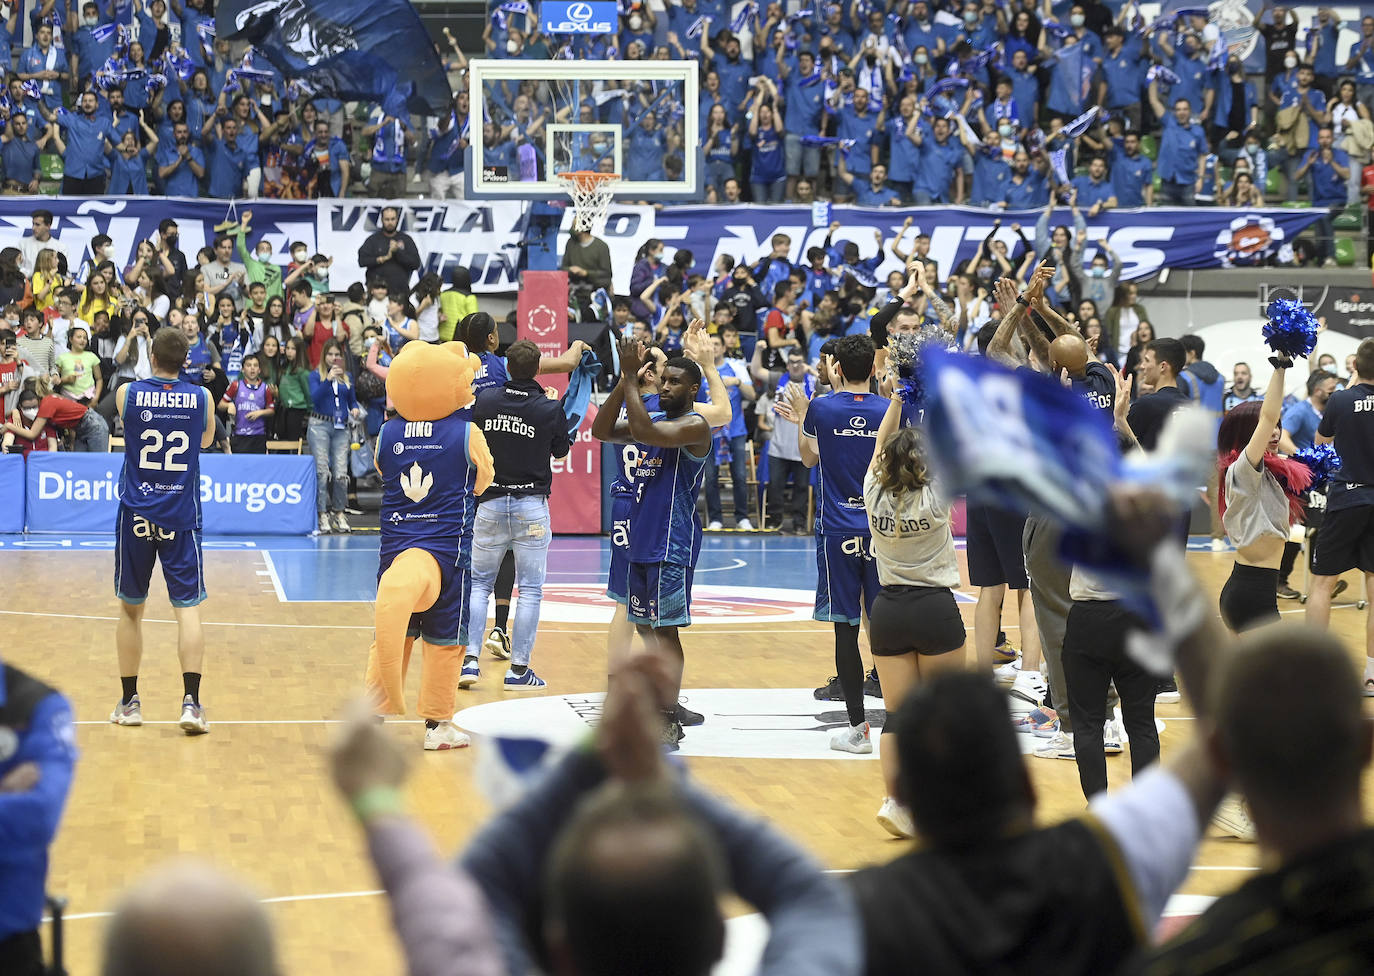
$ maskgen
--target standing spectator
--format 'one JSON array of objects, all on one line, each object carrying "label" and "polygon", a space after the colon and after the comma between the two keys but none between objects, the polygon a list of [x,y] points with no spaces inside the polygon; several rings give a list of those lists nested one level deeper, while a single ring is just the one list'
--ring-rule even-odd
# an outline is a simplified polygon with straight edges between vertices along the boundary
[{"label": "standing spectator", "polygon": [[233,421],[230,445],[234,454],[265,454],[268,434],[275,411],[275,399],[272,391],[261,375],[261,365],[257,354],[249,354],[243,358],[241,376],[231,382],[220,402],[220,407]]},{"label": "standing spectator", "polygon": [[140,147],[135,132],[125,132],[112,153],[108,156],[111,166],[111,175],[107,191],[111,195],[148,196],[147,166],[158,144],[158,139],[153,130],[140,120],[147,142],[146,147]]},{"label": "standing spectator", "polygon": [[[207,132],[205,142],[209,161],[208,168],[209,177],[207,195],[214,198],[231,199],[243,196],[244,184],[256,162],[255,151],[240,129],[240,122],[235,118],[226,118],[221,121],[213,115],[206,123]],[[209,134],[209,129],[214,129],[214,135]]]},{"label": "standing spectator", "polygon": [[278,439],[296,441],[305,440],[312,400],[309,379],[311,372],[308,360],[309,355],[305,339],[299,335],[294,335],[283,345],[281,374],[279,380],[276,399],[280,407],[274,415],[275,434]]},{"label": "standing spectator", "polygon": [[1291,203],[1297,199],[1297,187],[1301,178],[1298,172],[1300,163],[1319,140],[1319,126],[1326,124],[1325,97],[1313,84],[1313,75],[1310,65],[1303,64],[1297,68],[1295,85],[1284,89],[1278,101],[1278,111],[1275,118],[1275,140],[1280,146],[1273,159],[1283,167],[1286,182],[1285,201]]},{"label": "standing spectator", "polygon": [[1289,405],[1283,410],[1281,425],[1288,440],[1283,446],[1283,452],[1289,454],[1313,447],[1317,433],[1329,400],[1336,391],[1338,380],[1336,376],[1323,370],[1316,370],[1309,374],[1306,383],[1307,398]]},{"label": "standing spectator", "polygon": [[18,405],[19,393],[25,380],[36,373],[20,358],[16,333],[4,327],[0,332],[0,412],[8,416]]},{"label": "standing spectator", "polygon": [[60,377],[59,393],[84,405],[92,405],[101,401],[103,389],[99,357],[88,349],[89,334],[85,328],[77,327],[69,331],[67,339],[70,350],[58,356],[55,365]]},{"label": "standing spectator", "polygon": [[110,119],[103,115],[97,116],[98,104],[96,95],[91,90],[81,94],[79,101],[80,113],[58,107],[55,123],[63,133],[63,194],[71,196],[98,196],[105,191],[105,153],[113,148],[114,134]]},{"label": "standing spectator", "polygon": [[312,133],[313,139],[304,149],[303,155],[313,163],[315,171],[313,196],[347,197],[352,175],[352,162],[348,147],[339,137],[330,135],[329,122],[320,118],[314,124]]},{"label": "standing spectator", "polygon": [[[219,296],[223,295],[232,299],[236,306],[242,303],[246,270],[242,265],[232,263],[233,239],[227,236],[220,236],[215,238],[213,246],[214,259],[203,265],[200,270],[204,278],[204,291],[212,309]],[[189,299],[195,296],[184,296]]]},{"label": "standing spectator", "polygon": [[0,160],[3,164],[4,184],[5,191],[29,194],[37,194],[39,190],[39,153],[53,137],[54,133],[51,127],[44,130],[36,142],[29,130],[28,117],[21,113],[11,115],[10,124],[0,139]]},{"label": "standing spectator", "polygon": [[[440,339],[444,341],[452,341],[457,326],[462,319],[478,310],[477,300],[472,290],[471,273],[469,267],[455,266],[451,272],[451,287],[441,292],[439,297],[440,309]],[[573,238],[579,237],[578,233],[574,231]],[[610,254],[607,250],[607,262]]]},{"label": "standing spectator", "polygon": [[64,83],[69,77],[69,65],[64,51],[53,43],[53,27],[45,22],[37,25],[34,31],[34,44],[23,52],[19,60],[16,73],[20,81],[38,81],[41,102],[48,110],[59,110],[63,103]]},{"label": "standing spectator", "polygon": [[5,750],[0,756],[0,824],[4,824],[5,852],[0,861],[0,970],[12,976],[40,976],[48,971],[43,959],[39,931],[46,905],[45,888],[48,872],[48,849],[54,839],[71,784],[76,752],[72,711],[66,699],[58,691],[14,667],[0,664],[0,708],[6,733]]},{"label": "standing spectator", "polygon": [[783,89],[784,116],[788,121],[783,138],[785,171],[787,176],[787,194],[790,199],[795,196],[798,181],[802,176],[814,181],[820,175],[820,146],[806,143],[806,136],[819,137],[824,117],[824,85],[816,69],[815,55],[812,51],[803,49],[793,58],[784,56],[786,33],[779,30],[775,57]]},{"label": "standing spectator", "polygon": [[318,529],[321,534],[352,531],[345,514],[348,498],[350,437],[348,426],[350,418],[363,419],[364,413],[357,401],[345,362],[344,346],[336,339],[331,339],[324,344],[318,368],[308,375],[312,406],[308,426],[308,442],[316,464]]},{"label": "standing spectator", "polygon": [[21,312],[21,331],[18,337],[18,346],[21,357],[38,375],[49,376],[53,373],[56,357],[58,352],[52,333],[51,323],[47,320],[39,309],[30,307]]},{"label": "standing spectator", "polygon": [[24,237],[18,242],[22,257],[19,267],[26,275],[32,275],[36,269],[37,257],[40,251],[46,249],[54,250],[59,256],[59,266],[70,268],[72,263],[60,241],[53,237],[54,216],[50,210],[38,209],[31,212],[31,223],[32,235]]},{"label": "standing spectator", "polygon": [[1187,401],[1186,395],[1178,389],[1178,377],[1186,363],[1186,353],[1181,341],[1171,338],[1158,338],[1146,344],[1140,358],[1140,380],[1151,388],[1151,392],[1138,398],[1130,407],[1127,420],[1136,440],[1146,451],[1154,451],[1160,435],[1171,413]]},{"label": "standing spectator", "polygon": [[[183,284],[187,270],[186,256],[179,250],[179,227],[173,218],[163,218],[158,225],[157,253],[167,271],[165,280],[168,296],[174,299],[181,297]],[[201,168],[203,172],[203,156],[197,157],[193,151],[190,158],[201,160]],[[195,172],[196,167],[187,165],[194,177],[199,178]]]},{"label": "standing spectator", "polygon": [[1140,151],[1140,134],[1135,131],[1127,131],[1122,138],[1120,146],[1113,144],[1111,166],[1111,184],[1118,206],[1125,208],[1154,206],[1154,162]]},{"label": "standing spectator", "polygon": [[258,283],[264,286],[266,298],[284,296],[281,266],[273,262],[274,250],[270,242],[260,237],[254,247],[254,251],[250,253],[246,245],[246,237],[250,230],[252,210],[245,210],[240,221],[232,230],[238,255],[244,264],[246,280],[251,283]]},{"label": "standing spectator", "polygon": [[1208,148],[1205,134],[1200,126],[1191,121],[1192,107],[1186,98],[1174,99],[1172,113],[1167,112],[1157,90],[1157,79],[1150,83],[1148,90],[1151,108],[1161,120],[1163,127],[1163,136],[1159,147],[1158,170],[1161,180],[1161,203],[1182,206],[1193,206],[1195,194],[1201,189]]},{"label": "standing spectator", "polygon": [[[575,224],[561,261],[561,268],[570,275],[570,299],[582,313],[589,313],[591,308],[591,298],[595,291],[612,288],[612,272],[610,251],[605,241],[593,235],[591,231]],[[450,329],[461,319],[461,315],[449,324]],[[475,298],[471,311],[476,311]]]},{"label": "standing spectator", "polygon": [[418,249],[412,237],[400,229],[401,212],[396,206],[386,206],[381,211],[381,228],[373,233],[363,242],[358,251],[358,264],[369,278],[376,274],[384,281],[388,292],[403,295],[410,291],[412,277],[422,264]]},{"label": "standing spectator", "polygon": [[362,139],[374,139],[371,157],[371,174],[368,189],[371,196],[381,199],[395,199],[405,196],[406,147],[415,141],[414,133],[407,122],[385,113],[381,107],[373,108],[369,124],[361,131]]},{"label": "standing spectator", "polygon": [[936,203],[961,203],[964,197],[964,175],[962,164],[965,157],[964,149],[951,137],[950,121],[938,117],[927,127],[923,122],[916,130],[915,141],[921,150],[920,163],[913,195],[918,206],[926,206]]},{"label": "standing spectator", "polygon": [[1121,260],[1105,239],[1095,241],[1097,249],[1088,268],[1084,268],[1083,257],[1087,236],[1081,229],[1077,233],[1077,246],[1072,249],[1070,256],[1070,270],[1081,301],[1092,301],[1095,308],[1104,307],[1114,294],[1122,268]]},{"label": "standing spectator", "polygon": [[754,203],[782,203],[786,178],[782,140],[784,125],[780,116],[775,119],[774,105],[762,101],[764,87],[772,84],[764,78],[754,90],[753,111],[749,112],[749,140],[752,147],[750,177],[751,189]]},{"label": "standing spectator", "polygon": [[1345,152],[1334,147],[1332,127],[1323,124],[1317,132],[1317,147],[1308,151],[1295,176],[1299,180],[1311,171],[1312,206],[1327,208],[1328,212],[1318,218],[1315,225],[1316,255],[1324,267],[1334,267],[1336,263],[1333,252],[1334,214],[1344,208],[1348,200],[1347,182],[1351,174],[1351,160]]},{"label": "standing spectator", "polygon": [[[1266,6],[1252,16],[1252,23],[1265,40],[1266,62],[1265,76],[1267,84],[1281,73],[1287,57],[1296,53],[1298,18],[1293,11],[1281,5]],[[1271,16],[1269,23],[1262,23],[1267,8]]]},{"label": "standing spectator", "polygon": [[[704,491],[706,499],[708,530],[722,529],[719,477],[719,463],[728,456],[730,468],[736,528],[752,532],[753,526],[748,517],[750,508],[747,465],[747,437],[743,406],[745,400],[752,402],[757,398],[746,364],[741,360],[727,361],[723,338],[719,334],[709,337],[715,366],[727,391],[731,413],[730,423],[715,433],[712,452],[708,455],[704,480]],[[698,394],[698,402],[710,402],[708,391],[703,389]]]},{"label": "standing spectator", "polygon": [[509,379],[503,386],[481,390],[472,409],[473,423],[483,432],[495,466],[495,479],[479,500],[472,544],[472,587],[468,631],[471,635],[458,686],[468,688],[479,679],[479,660],[489,601],[506,550],[514,551],[516,580],[520,595],[516,602],[510,665],[502,682],[506,690],[525,691],[544,689],[545,683],[529,666],[537,631],[549,543],[552,536],[548,500],[552,487],[551,461],[568,455],[573,435],[561,403],[548,398],[537,380],[541,356],[538,347],[527,339],[511,344],[506,356]]}]

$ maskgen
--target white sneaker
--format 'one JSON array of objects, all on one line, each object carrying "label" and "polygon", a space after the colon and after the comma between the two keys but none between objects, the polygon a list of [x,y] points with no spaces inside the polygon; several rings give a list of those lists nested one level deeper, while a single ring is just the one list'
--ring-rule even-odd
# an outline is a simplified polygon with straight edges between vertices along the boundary
[{"label": "white sneaker", "polygon": [[1021,699],[1037,706],[1044,704],[1049,689],[1040,671],[1022,669],[1016,676],[1012,684],[1009,694],[1013,697]]},{"label": "white sneaker", "polygon": [[879,824],[892,835],[899,838],[914,838],[916,833],[910,813],[892,797],[885,797],[876,818]]},{"label": "white sneaker", "polygon": [[1222,538],[1213,538],[1211,541],[1211,551],[1216,552],[1223,552],[1227,551],[1228,547],[1226,540]]},{"label": "white sneaker", "polygon": [[1104,753],[1108,755],[1114,755],[1123,753],[1123,740],[1124,736],[1120,725],[1113,719],[1107,719],[1104,725],[1103,736],[1103,743]]},{"label": "white sneaker", "polygon": [[1033,755],[1039,758],[1072,760],[1076,759],[1073,736],[1064,732],[1058,732],[1035,751]]},{"label": "white sneaker", "polygon": [[1213,815],[1212,824],[1226,835],[1248,843],[1253,843],[1257,840],[1254,826],[1242,801],[1238,796],[1231,794],[1223,798]]},{"label": "white sneaker", "polygon": [[351,528],[344,512],[335,512],[332,517],[333,525],[335,531],[341,533],[351,533]]},{"label": "white sneaker", "polygon": [[706,527],[706,531],[720,531],[723,527],[722,523],[718,520],[712,520]]},{"label": "white sneaker", "polygon": [[208,733],[208,723],[204,715],[204,710],[201,705],[193,701],[189,694],[183,697],[183,706],[178,726],[188,735],[198,735]]},{"label": "white sneaker", "polygon": [[736,528],[742,531],[753,531],[754,527],[748,518],[742,518],[737,521]]},{"label": "white sneaker", "polygon": [[873,750],[869,724],[865,722],[857,726],[852,726],[835,733],[831,739],[830,748],[835,751],[847,752],[855,754],[871,754]]},{"label": "white sneaker", "polygon": [[1366,671],[1363,685],[1365,697],[1374,697],[1374,673]]},{"label": "white sneaker", "polygon": [[997,682],[1003,684],[1013,684],[1021,672],[1021,664],[1019,658],[994,668],[994,677]]},{"label": "white sneaker", "polygon": [[141,705],[139,697],[136,693],[127,703],[122,701],[118,703],[110,717],[111,723],[124,726],[138,727],[143,724],[141,713]]},{"label": "white sneaker", "polygon": [[333,531],[329,514],[325,512],[320,512],[318,518],[318,534],[329,534]]},{"label": "white sneaker", "polygon": [[470,739],[467,734],[457,729],[451,721],[442,721],[435,727],[426,729],[423,747],[425,751],[439,751],[462,748],[470,746]]}]

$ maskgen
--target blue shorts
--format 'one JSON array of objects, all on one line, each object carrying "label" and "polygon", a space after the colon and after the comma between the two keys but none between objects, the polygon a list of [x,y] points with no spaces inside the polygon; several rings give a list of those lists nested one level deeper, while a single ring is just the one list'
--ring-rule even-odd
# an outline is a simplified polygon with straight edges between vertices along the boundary
[{"label": "blue shorts", "polygon": [[690,604],[693,570],[689,565],[670,563],[647,563],[629,562],[628,567],[628,619],[631,623],[658,628],[690,626]]},{"label": "blue shorts", "polygon": [[610,561],[606,591],[606,595],[617,603],[628,604],[629,549],[629,519],[633,503],[633,496],[614,496],[612,500],[611,516],[612,523]]},{"label": "blue shorts", "polygon": [[196,606],[206,599],[200,529],[172,530],[163,529],[121,504],[117,512],[115,556],[115,593],[123,603],[138,605],[146,601],[155,563],[160,561],[171,604],[178,608]]},{"label": "blue shorts", "polygon": [[880,589],[876,565],[869,551],[870,539],[866,536],[833,536],[819,535],[815,538],[818,573],[814,620],[860,625],[863,612],[871,612],[874,600]]},{"label": "blue shorts", "polygon": [[[467,566],[445,566],[443,562],[436,559],[441,567],[441,590],[433,605],[425,611],[412,614],[406,633],[409,638],[419,637],[427,644],[434,646],[466,646],[468,642],[468,626],[470,617],[471,569]],[[391,564],[393,557],[383,559],[378,578]]]}]

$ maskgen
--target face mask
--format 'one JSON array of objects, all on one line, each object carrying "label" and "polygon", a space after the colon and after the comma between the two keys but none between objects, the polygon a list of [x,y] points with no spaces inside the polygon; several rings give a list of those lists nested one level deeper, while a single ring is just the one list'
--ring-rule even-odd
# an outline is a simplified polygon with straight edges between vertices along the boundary
[{"label": "face mask", "polygon": [[977,275],[980,279],[987,280],[992,278],[993,272],[991,268],[978,268]]},{"label": "face mask", "polygon": [[95,27],[99,25],[99,16],[84,16],[83,21],[84,25],[88,27]]},{"label": "face mask", "polygon": [[1102,278],[1106,276],[1107,270],[1106,268],[1094,266],[1090,270],[1090,276],[1097,278]]},{"label": "face mask", "polygon": [[516,40],[512,39],[507,41],[506,48],[507,52],[512,55],[517,54],[519,50],[519,44]]},{"label": "face mask", "polygon": [[919,65],[924,65],[928,63],[928,56],[924,54],[915,54],[914,59],[915,63]]},{"label": "face mask", "polygon": [[260,251],[257,252],[257,259],[262,262],[266,262],[270,260],[272,256],[272,251]]},{"label": "face mask", "polygon": [[307,251],[303,250],[292,251],[292,256],[296,263],[300,264],[305,262],[307,255]]},{"label": "face mask", "polygon": [[37,418],[38,410],[36,409],[22,409],[21,412],[24,419],[31,422]]},{"label": "face mask", "polygon": [[1284,67],[1291,70],[1297,66],[1297,61],[1295,57],[1287,57],[1284,61]]},{"label": "face mask", "polygon": [[1013,126],[1006,124],[1000,124],[998,128],[999,134],[1003,137],[1010,137],[1013,133]]},{"label": "face mask", "polygon": [[637,13],[628,17],[628,23],[631,30],[636,32],[640,31],[642,24],[642,19]]},{"label": "face mask", "polygon": [[966,12],[963,17],[965,24],[971,26],[977,23],[977,14],[973,12]]},{"label": "face mask", "polygon": [[1085,19],[1083,15],[1071,15],[1070,20],[1071,26],[1076,28],[1084,25]]}]

